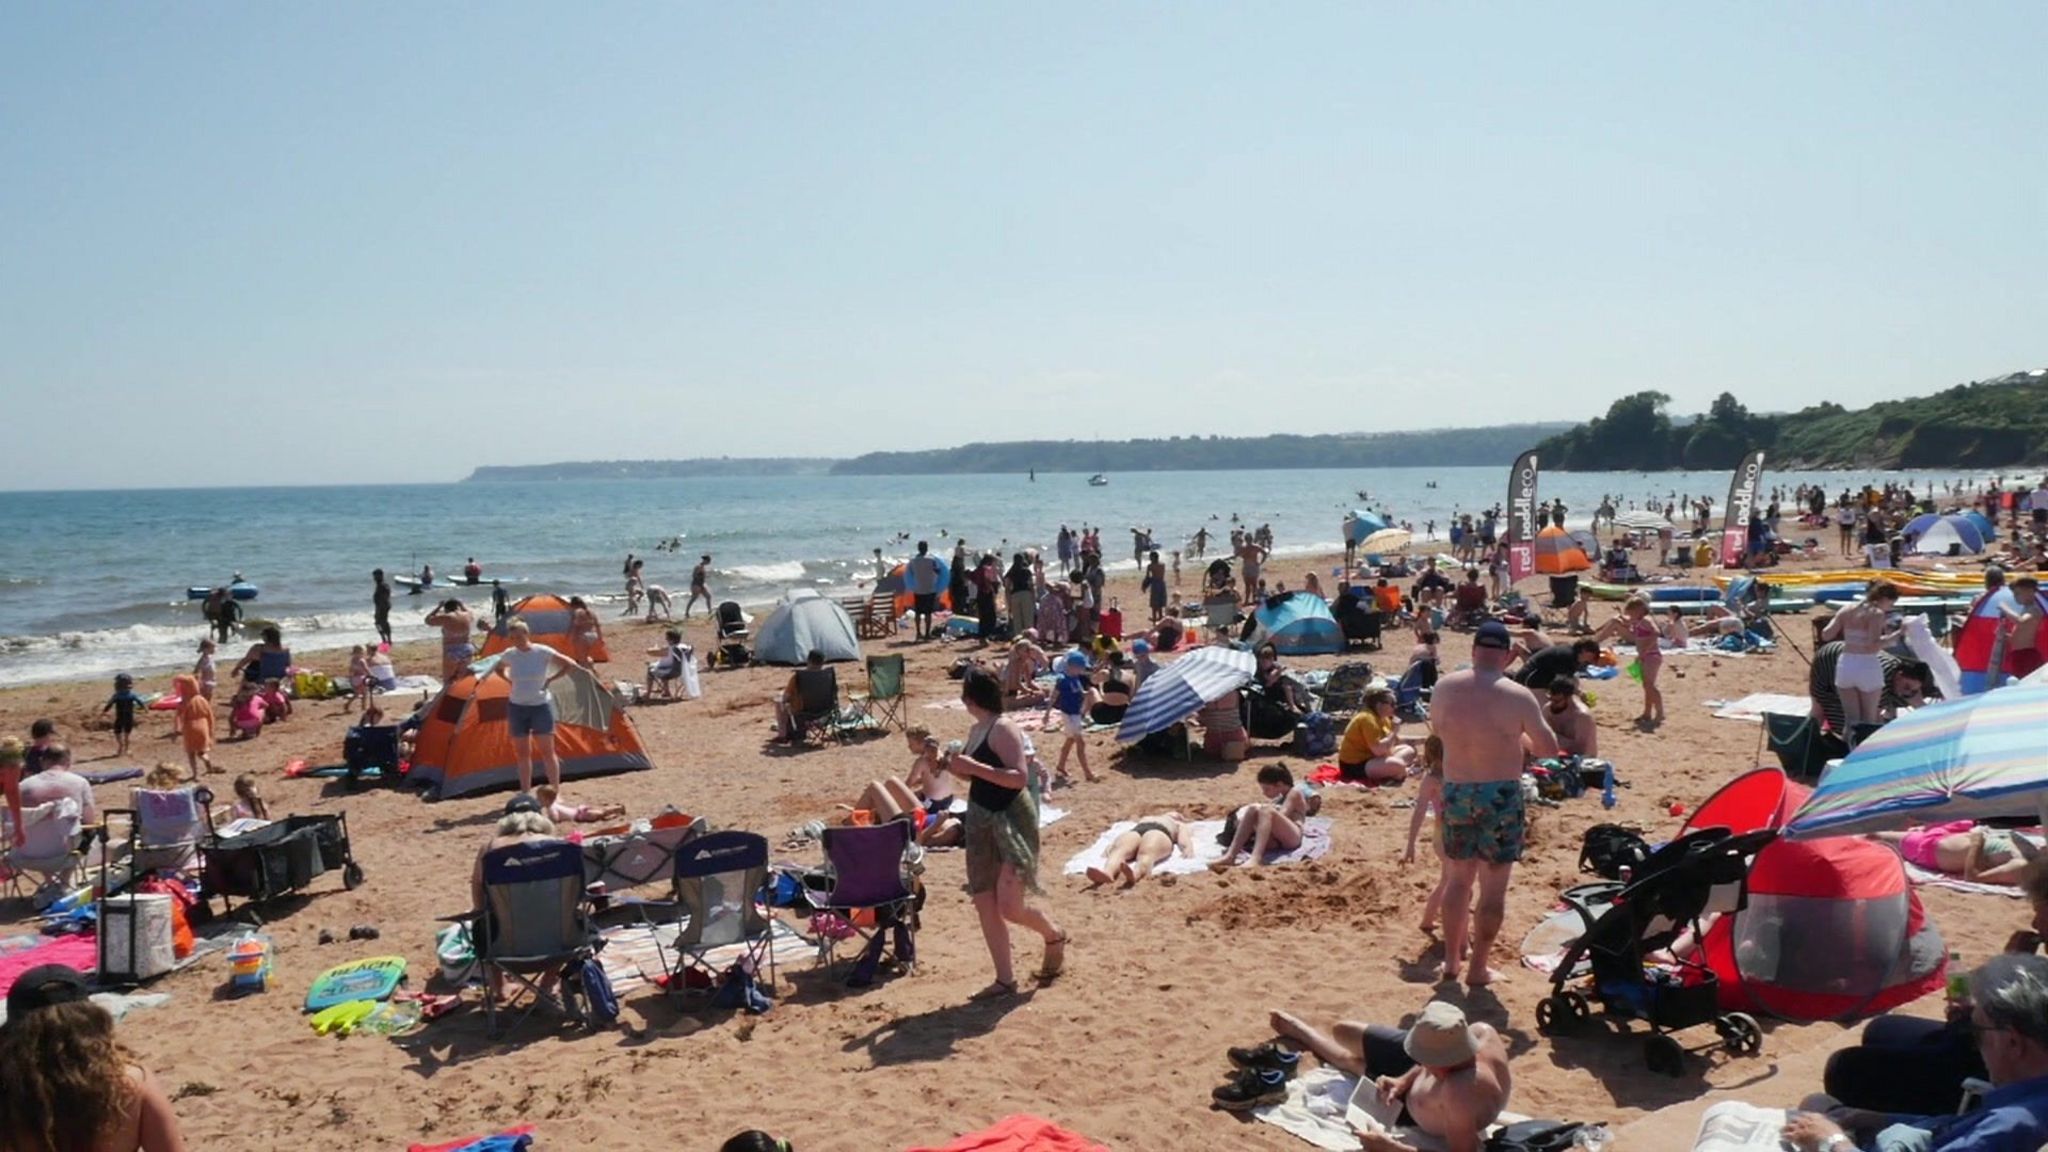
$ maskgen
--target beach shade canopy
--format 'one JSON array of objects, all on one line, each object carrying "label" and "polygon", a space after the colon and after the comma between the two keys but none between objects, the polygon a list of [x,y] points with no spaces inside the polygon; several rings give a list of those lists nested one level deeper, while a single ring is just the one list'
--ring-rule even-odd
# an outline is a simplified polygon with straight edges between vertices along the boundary
[{"label": "beach shade canopy", "polygon": [[1553,525],[1540,530],[1534,542],[1535,570],[1539,573],[1560,574],[1586,570],[1594,567],[1586,550],[1576,538],[1564,529]]},{"label": "beach shade canopy", "polygon": [[1361,509],[1352,511],[1344,518],[1343,525],[1347,544],[1358,545],[1373,534],[1388,529],[1390,526],[1384,518],[1373,512]]},{"label": "beach shade canopy", "polygon": [[[418,734],[409,780],[435,791],[443,799],[518,785],[517,759],[507,720],[510,685],[506,679],[490,674],[499,659],[491,656],[471,666],[473,674],[452,681],[428,708]],[[630,719],[594,673],[575,665],[548,686],[556,716],[555,743],[565,779],[651,768],[651,762]]]},{"label": "beach shade canopy", "polygon": [[1987,543],[1998,538],[1995,526],[1992,520],[1974,509],[1969,509],[1958,514],[1961,518],[1970,522],[1978,531],[1982,539]]},{"label": "beach shade canopy", "polygon": [[2048,685],[2023,684],[1924,707],[1899,717],[1871,735],[1827,772],[1787,827],[1794,839],[1905,828],[1912,823],[2038,816],[2048,799]]},{"label": "beach shade canopy", "polygon": [[[552,594],[536,594],[522,598],[514,604],[505,622],[496,624],[489,630],[479,653],[480,658],[494,656],[512,647],[507,627],[512,619],[523,619],[528,625],[533,643],[546,645],[567,656],[574,652],[570,631],[571,608],[566,598]],[[590,654],[593,662],[609,662],[609,655],[601,638]]]},{"label": "beach shade canopy", "polygon": [[[874,592],[892,595],[892,610],[898,617],[914,608],[914,595],[909,578],[907,562],[896,564],[887,575],[878,580]],[[933,557],[938,563],[937,587],[938,607],[950,610],[950,598],[947,590],[950,582],[950,566],[943,558]]]},{"label": "beach shade canopy", "polygon": [[1980,529],[1966,517],[1961,515],[1940,516],[1929,514],[1915,519],[1906,526],[1905,534],[1914,539],[1914,552],[1925,555],[1946,555],[1950,554],[1977,555],[1985,549],[1985,538]]},{"label": "beach shade canopy", "polygon": [[1312,655],[1341,653],[1346,646],[1343,632],[1324,599],[1311,593],[1296,591],[1268,598],[1253,611],[1257,626],[1253,641],[1253,648],[1268,642],[1282,655]]},{"label": "beach shade canopy", "polygon": [[844,609],[813,589],[796,589],[787,594],[766,619],[755,628],[755,658],[765,664],[802,665],[812,651],[819,651],[827,662],[858,661],[862,655],[854,624]]},{"label": "beach shade canopy", "polygon": [[[1907,879],[1900,857],[1887,846],[1858,837],[1840,836],[1800,842],[1781,837],[1764,846],[1753,859],[1738,906],[1712,920],[1701,940],[1702,958],[1718,977],[1721,1009],[1765,1013],[1792,1021],[1838,1020],[1884,1012],[1944,986],[1946,947]],[[1699,806],[1682,831],[1724,826],[1737,835],[1780,827],[1808,796],[1807,790],[1767,767],[1736,777]]]},{"label": "beach shade canopy", "polygon": [[1162,730],[1192,714],[1203,705],[1216,700],[1250,682],[1257,666],[1253,653],[1214,645],[1193,650],[1156,670],[1143,681],[1127,709],[1117,733],[1118,742],[1131,743]]},{"label": "beach shade canopy", "polygon": [[[2005,650],[1998,676],[1992,676],[1991,660],[2001,647],[1998,643],[2004,610],[2021,611],[2011,587],[2001,587],[1979,596],[1954,638],[1953,655],[1958,667],[1961,691],[1966,694],[1980,693],[2002,680],[2003,673],[2011,671],[2012,651]],[[2048,631],[2037,636],[2039,641],[2048,641]]]},{"label": "beach shade canopy", "polygon": [[1655,532],[1673,526],[1671,521],[1661,514],[1644,510],[1631,510],[1619,513],[1613,519],[1613,525],[1625,530]]},{"label": "beach shade canopy", "polygon": [[1357,551],[1371,553],[1400,551],[1408,547],[1412,540],[1412,533],[1404,529],[1392,528],[1385,528],[1368,535],[1357,543]]}]

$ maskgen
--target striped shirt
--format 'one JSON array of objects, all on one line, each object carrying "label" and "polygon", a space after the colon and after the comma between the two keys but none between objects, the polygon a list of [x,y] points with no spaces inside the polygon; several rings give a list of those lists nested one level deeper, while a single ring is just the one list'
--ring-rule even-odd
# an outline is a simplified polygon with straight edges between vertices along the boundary
[{"label": "striped shirt", "polygon": [[[1809,679],[1809,693],[1822,710],[1830,730],[1839,733],[1844,732],[1846,723],[1840,697],[1835,685],[1836,667],[1844,650],[1843,641],[1833,641],[1819,645],[1814,652]],[[1891,684],[1895,676],[1907,663],[1889,652],[1880,652],[1879,657],[1884,683],[1880,708],[1891,713],[1906,703],[1897,696]]]}]

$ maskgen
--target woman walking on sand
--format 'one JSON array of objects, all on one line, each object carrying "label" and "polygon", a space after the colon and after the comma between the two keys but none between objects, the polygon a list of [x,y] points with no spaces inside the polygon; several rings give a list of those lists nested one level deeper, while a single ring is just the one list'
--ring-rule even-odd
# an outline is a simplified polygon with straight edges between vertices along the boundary
[{"label": "woman walking on sand", "polygon": [[987,672],[970,671],[963,682],[962,699],[974,722],[960,752],[945,755],[941,767],[969,785],[964,835],[968,887],[994,967],[994,982],[974,998],[986,999],[1013,995],[1018,989],[1013,967],[1009,925],[1016,924],[1036,932],[1045,942],[1043,962],[1036,976],[1042,984],[1053,980],[1062,970],[1068,935],[1041,912],[1025,902],[1026,888],[1036,891],[1039,844],[1039,804],[1031,785],[1026,737],[1003,713],[1001,684]]}]

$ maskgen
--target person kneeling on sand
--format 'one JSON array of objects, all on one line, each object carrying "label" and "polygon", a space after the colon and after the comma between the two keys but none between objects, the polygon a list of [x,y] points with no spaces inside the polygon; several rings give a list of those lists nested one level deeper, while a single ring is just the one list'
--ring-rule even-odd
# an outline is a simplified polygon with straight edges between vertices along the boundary
[{"label": "person kneeling on sand", "polygon": [[1177,850],[1191,859],[1195,854],[1193,827],[1177,811],[1141,817],[1131,829],[1121,834],[1111,843],[1102,866],[1086,869],[1092,887],[1107,884],[1114,878],[1122,879],[1122,886],[1129,887],[1144,879]]},{"label": "person kneeling on sand", "polygon": [[[1508,1106],[1513,1086],[1506,1043],[1489,1024],[1469,1024],[1457,1005],[1433,1000],[1407,1030],[1343,1020],[1327,1031],[1313,1027],[1288,1011],[1273,1011],[1269,1023],[1279,1037],[1313,1054],[1326,1065],[1375,1084],[1374,1106],[1364,1108],[1380,1123],[1358,1132],[1366,1152],[1391,1152],[1411,1147],[1384,1129],[1413,1128],[1440,1141],[1449,1152],[1481,1152],[1486,1130]],[[1213,1094],[1218,1106],[1242,1111],[1258,1105],[1238,1103],[1248,1098],[1270,1103],[1285,1096],[1285,1081],[1300,1058],[1297,1049],[1272,1042],[1252,1049],[1230,1049],[1229,1058],[1246,1072]]]}]

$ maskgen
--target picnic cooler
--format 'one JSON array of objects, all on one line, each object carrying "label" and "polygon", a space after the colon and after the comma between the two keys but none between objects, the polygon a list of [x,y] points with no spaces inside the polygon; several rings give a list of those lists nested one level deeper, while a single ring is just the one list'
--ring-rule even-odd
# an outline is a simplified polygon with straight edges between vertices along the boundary
[{"label": "picnic cooler", "polygon": [[337,815],[293,815],[238,835],[209,837],[202,845],[202,893],[206,896],[238,897],[257,903],[304,888],[313,880],[332,870],[343,870],[345,886],[353,890],[361,881],[362,874],[351,858],[344,817]]},{"label": "picnic cooler", "polygon": [[102,984],[136,984],[166,973],[175,966],[174,921],[170,895],[145,893],[108,896],[99,905],[97,977]]}]

